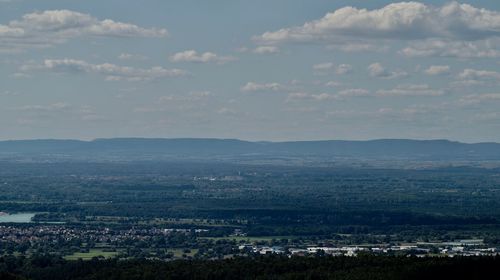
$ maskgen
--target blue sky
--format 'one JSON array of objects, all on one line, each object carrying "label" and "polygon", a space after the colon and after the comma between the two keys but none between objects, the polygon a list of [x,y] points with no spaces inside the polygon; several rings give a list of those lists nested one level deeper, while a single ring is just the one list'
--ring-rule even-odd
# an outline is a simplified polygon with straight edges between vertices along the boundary
[{"label": "blue sky", "polygon": [[432,139],[443,138],[468,142],[500,141],[500,1],[423,1],[419,2],[259,0],[255,1],[60,1],[0,0],[0,139],[67,138],[87,139],[115,137],[206,137],[266,140],[359,139],[392,138]]}]

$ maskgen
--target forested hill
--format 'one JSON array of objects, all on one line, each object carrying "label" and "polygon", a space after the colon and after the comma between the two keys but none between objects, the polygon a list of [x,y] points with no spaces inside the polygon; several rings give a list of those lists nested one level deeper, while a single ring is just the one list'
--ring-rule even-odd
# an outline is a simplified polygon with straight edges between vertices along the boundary
[{"label": "forested hill", "polygon": [[113,139],[98,139],[91,141],[65,140],[32,140],[0,141],[0,154],[1,158],[20,156],[35,156],[82,157],[150,158],[182,158],[186,159],[227,157],[234,158],[243,157],[247,158],[296,157],[308,157],[388,159],[438,160],[500,160],[500,143],[483,143],[469,144],[444,140],[410,140],[388,139],[365,141],[342,141],[338,140],[316,141],[272,142],[253,142],[230,139],[197,139],[193,138],[173,139],[119,138]]}]

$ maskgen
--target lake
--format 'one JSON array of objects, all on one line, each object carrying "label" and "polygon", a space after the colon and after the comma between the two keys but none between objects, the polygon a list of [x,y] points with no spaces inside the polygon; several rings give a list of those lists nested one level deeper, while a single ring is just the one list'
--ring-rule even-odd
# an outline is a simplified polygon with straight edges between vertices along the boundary
[{"label": "lake", "polygon": [[0,215],[0,223],[30,223],[32,219],[35,215],[37,213],[16,213],[18,214],[14,214]]}]

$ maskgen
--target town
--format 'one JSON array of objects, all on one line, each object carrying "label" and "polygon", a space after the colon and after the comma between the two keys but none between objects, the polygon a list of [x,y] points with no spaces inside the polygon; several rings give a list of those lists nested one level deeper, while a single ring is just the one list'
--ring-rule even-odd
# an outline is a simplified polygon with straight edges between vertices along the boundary
[{"label": "town", "polygon": [[153,259],[169,260],[198,258],[203,259],[223,259],[237,256],[264,255],[271,254],[293,256],[319,256],[323,255],[355,257],[360,254],[384,255],[391,256],[444,257],[467,256],[495,256],[499,254],[500,248],[489,246],[480,239],[475,239],[451,241],[431,242],[376,244],[361,244],[353,245],[333,244],[328,240],[322,240],[314,242],[306,239],[296,243],[291,239],[270,239],[246,238],[244,233],[238,231],[237,235],[216,238],[208,237],[210,230],[203,228],[162,228],[154,227],[144,228],[112,229],[108,227],[100,227],[34,224],[26,225],[14,225],[0,225],[0,254],[6,255],[13,254],[27,256],[40,253],[57,255],[71,259],[88,259],[92,257],[103,258],[127,258],[132,256]]}]

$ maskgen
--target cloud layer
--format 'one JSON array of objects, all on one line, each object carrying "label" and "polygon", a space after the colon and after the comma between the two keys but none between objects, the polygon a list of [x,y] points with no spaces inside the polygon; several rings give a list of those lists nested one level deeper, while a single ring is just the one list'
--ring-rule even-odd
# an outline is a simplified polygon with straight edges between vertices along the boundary
[{"label": "cloud layer", "polygon": [[408,76],[408,73],[404,71],[400,70],[391,71],[385,68],[382,64],[377,62],[370,65],[367,68],[370,75],[370,76],[379,78],[388,79],[394,79]]},{"label": "cloud layer", "polygon": [[104,75],[106,80],[111,81],[125,80],[130,81],[147,81],[165,78],[178,77],[187,75],[186,71],[178,69],[167,69],[158,66],[146,69],[115,65],[110,63],[98,64],[92,64],[85,61],[72,59],[46,59],[42,64],[34,64],[24,65],[21,70],[26,71],[38,70],[41,71],[48,71],[60,73],[91,73]]},{"label": "cloud layer", "polygon": [[470,41],[489,38],[500,35],[500,12],[476,8],[470,5],[452,2],[440,7],[436,7],[416,2],[402,2],[388,5],[380,9],[370,10],[351,7],[345,7],[327,14],[323,18],[308,22],[301,26],[281,29],[277,31],[267,32],[255,38],[258,41],[270,44],[293,42],[305,42],[334,41],[349,38],[358,38],[411,40],[435,38]]},{"label": "cloud layer", "polygon": [[278,83],[264,83],[248,82],[247,84],[241,87],[241,91],[246,92],[250,92],[269,91],[280,91],[285,90],[288,88],[286,86]]},{"label": "cloud layer", "polygon": [[175,62],[181,62],[204,63],[214,63],[223,64],[235,60],[235,58],[231,56],[220,56],[214,53],[210,52],[199,53],[194,50],[187,50],[180,52],[176,53],[170,56],[170,61]]},{"label": "cloud layer", "polygon": [[37,12],[26,14],[19,20],[14,20],[4,25],[0,24],[0,49],[13,51],[17,48],[46,47],[65,42],[67,40],[72,38],[89,36],[110,37],[164,37],[168,35],[167,29],[145,28],[132,24],[114,21],[110,19],[100,20],[88,14],[67,10],[46,10],[48,11]]}]

